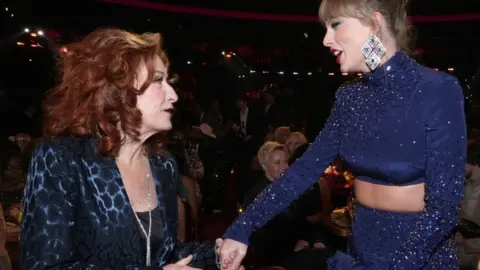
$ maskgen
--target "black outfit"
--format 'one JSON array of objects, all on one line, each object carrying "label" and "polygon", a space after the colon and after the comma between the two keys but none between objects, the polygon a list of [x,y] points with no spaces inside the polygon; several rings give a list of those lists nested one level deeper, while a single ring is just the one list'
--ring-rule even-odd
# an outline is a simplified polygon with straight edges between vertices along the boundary
[{"label": "black outfit", "polygon": [[[293,252],[298,239],[307,241],[311,238],[309,226],[306,220],[298,210],[295,202],[291,206],[268,222],[265,226],[259,229],[252,234],[249,247],[254,265],[259,266],[275,265],[297,270],[306,269],[322,269],[327,265],[325,264],[327,251],[320,249],[309,249],[299,252]],[[244,207],[248,207],[253,201],[271,182],[264,177],[246,194],[243,204]]]},{"label": "black outfit", "polygon": [[[311,187],[302,195],[297,199],[296,203],[299,210],[304,216],[310,216],[316,214],[322,210],[322,199],[320,191],[320,186],[317,182]],[[289,165],[292,165],[295,161],[298,158],[306,151],[310,144],[306,144],[297,148],[291,156],[289,160]]]}]

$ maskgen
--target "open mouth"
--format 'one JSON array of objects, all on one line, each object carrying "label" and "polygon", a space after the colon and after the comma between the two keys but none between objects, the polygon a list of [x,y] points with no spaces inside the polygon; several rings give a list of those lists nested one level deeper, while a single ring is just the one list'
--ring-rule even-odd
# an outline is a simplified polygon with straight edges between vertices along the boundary
[{"label": "open mouth", "polygon": [[331,49],[330,51],[336,58],[336,62],[339,63],[340,63],[340,62],[342,58],[343,52],[339,50]]},{"label": "open mouth", "polygon": [[175,110],[174,108],[169,108],[171,109],[167,109],[164,111],[172,115],[174,114]]}]

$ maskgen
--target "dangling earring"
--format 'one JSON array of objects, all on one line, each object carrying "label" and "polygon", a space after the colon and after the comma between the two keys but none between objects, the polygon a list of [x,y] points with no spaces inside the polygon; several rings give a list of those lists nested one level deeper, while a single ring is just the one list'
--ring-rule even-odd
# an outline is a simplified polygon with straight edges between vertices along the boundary
[{"label": "dangling earring", "polygon": [[367,40],[363,46],[362,48],[362,52],[366,60],[366,64],[371,70],[375,70],[378,66],[380,64],[382,57],[386,54],[386,50],[384,46],[381,41],[376,35],[372,34]]}]

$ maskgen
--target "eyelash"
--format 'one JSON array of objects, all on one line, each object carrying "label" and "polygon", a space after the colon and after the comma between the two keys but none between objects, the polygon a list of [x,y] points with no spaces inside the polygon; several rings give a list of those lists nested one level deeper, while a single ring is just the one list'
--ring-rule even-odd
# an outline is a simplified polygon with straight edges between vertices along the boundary
[{"label": "eyelash", "polygon": [[334,30],[335,29],[340,25],[340,22],[335,22],[331,24],[331,26]]}]

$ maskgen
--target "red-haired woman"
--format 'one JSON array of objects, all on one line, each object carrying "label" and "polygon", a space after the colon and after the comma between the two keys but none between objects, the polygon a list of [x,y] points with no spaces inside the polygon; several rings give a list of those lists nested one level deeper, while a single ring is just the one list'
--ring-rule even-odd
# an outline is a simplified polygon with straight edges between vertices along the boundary
[{"label": "red-haired woman", "polygon": [[164,153],[153,135],[171,129],[171,116],[177,96],[168,81],[168,58],[162,49],[160,34],[147,34],[139,35],[116,29],[103,29],[94,32],[81,41],[68,47],[68,51],[61,59],[61,83],[49,92],[45,105],[46,117],[45,130],[46,140],[38,145],[33,155],[27,178],[23,207],[24,217],[21,237],[22,255],[22,269],[169,269],[216,269],[213,243],[193,243],[180,245],[176,242],[177,228],[177,189],[178,173],[175,161]]}]

